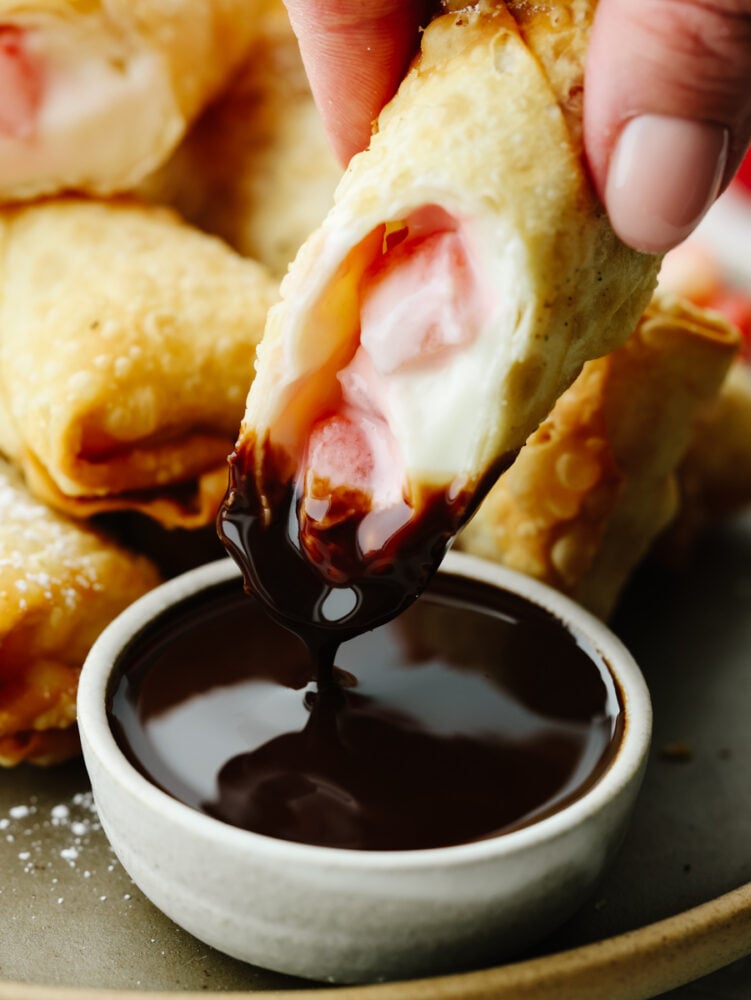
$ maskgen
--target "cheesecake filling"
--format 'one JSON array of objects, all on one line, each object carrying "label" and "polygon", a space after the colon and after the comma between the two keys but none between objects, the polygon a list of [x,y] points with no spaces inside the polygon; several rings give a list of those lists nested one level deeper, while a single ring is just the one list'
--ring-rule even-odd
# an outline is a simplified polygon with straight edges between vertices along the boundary
[{"label": "cheesecake filling", "polygon": [[133,39],[122,36],[103,22],[85,18],[64,23],[30,18],[28,24],[0,23],[0,188],[12,189],[25,196],[60,188],[74,189],[99,183],[100,178],[127,179],[132,171],[151,161],[156,152],[165,148],[165,126],[176,141],[182,123],[165,66],[158,56]]},{"label": "cheesecake filling", "polygon": [[331,657],[338,638],[388,620],[410,605],[429,582],[453,538],[511,456],[496,456],[491,443],[505,435],[504,415],[487,403],[498,391],[500,372],[514,363],[517,345],[527,340],[519,325],[530,321],[524,255],[515,239],[494,240],[476,220],[429,205],[369,230],[344,253],[337,233],[325,233],[292,275],[298,286],[286,289],[298,306],[288,313],[274,306],[258,357],[258,373],[249,394],[244,424],[230,463],[229,487],[218,521],[221,538],[242,568],[247,588],[263,600],[271,615]]},{"label": "cheesecake filling", "polygon": [[[397,382],[427,369],[437,375],[448,370],[456,356],[472,345],[487,318],[488,303],[468,241],[458,222],[442,210],[432,207],[416,213],[405,224],[386,230],[381,253],[363,272],[359,296],[359,342],[350,360],[336,374],[338,389],[326,412],[319,415],[309,428],[298,467],[297,489],[300,500],[298,514],[301,541],[309,557],[333,579],[337,573],[326,554],[326,538],[342,533],[347,522],[354,535],[349,546],[337,545],[337,552],[350,551],[346,573],[351,573],[350,558],[375,559],[388,542],[417,515],[420,499],[397,433],[393,430],[390,400]],[[431,404],[440,410],[443,401],[436,397]]]}]

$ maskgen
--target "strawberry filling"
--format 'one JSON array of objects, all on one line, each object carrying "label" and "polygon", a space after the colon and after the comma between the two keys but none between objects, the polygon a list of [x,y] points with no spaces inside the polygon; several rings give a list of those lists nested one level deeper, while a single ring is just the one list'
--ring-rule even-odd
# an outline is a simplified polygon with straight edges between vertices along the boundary
[{"label": "strawberry filling", "polygon": [[473,270],[464,241],[458,232],[443,230],[424,235],[409,236],[380,257],[367,276],[361,303],[361,342],[381,374],[389,374],[410,365],[442,360],[448,351],[466,346],[478,329],[483,309],[480,297],[476,292]]},{"label": "strawberry filling", "polygon": [[343,408],[343,412],[319,420],[314,426],[309,437],[305,479],[306,483],[305,495],[313,499],[324,498],[331,489],[346,488],[371,495],[376,472],[378,440],[377,424],[361,413]]},{"label": "strawberry filling", "polygon": [[454,220],[440,209],[429,208],[413,214],[404,226],[386,235],[382,253],[364,273],[360,301],[360,342],[351,360],[338,372],[339,404],[316,419],[307,436],[298,487],[300,538],[310,557],[334,580],[333,548],[375,558],[391,536],[411,520],[410,485],[405,461],[389,422],[388,398],[391,382],[416,366],[441,367],[477,336],[486,308],[467,245]]},{"label": "strawberry filling", "polygon": [[24,43],[24,32],[17,28],[9,26],[0,26],[0,133],[19,138],[25,138],[33,134],[38,110],[42,99],[42,77],[39,67],[26,49]]},{"label": "strawberry filling", "polygon": [[364,527],[370,513],[381,511],[401,511],[408,520],[410,512],[404,501],[404,470],[397,443],[379,408],[374,370],[364,350],[360,348],[350,363],[339,375],[341,403],[337,412],[323,416],[314,424],[309,435],[303,468],[303,484],[299,516],[302,539],[310,539],[350,522],[357,533],[357,546],[360,553],[366,556],[380,547],[384,540],[380,531],[373,532],[374,519],[370,517],[369,528]]}]

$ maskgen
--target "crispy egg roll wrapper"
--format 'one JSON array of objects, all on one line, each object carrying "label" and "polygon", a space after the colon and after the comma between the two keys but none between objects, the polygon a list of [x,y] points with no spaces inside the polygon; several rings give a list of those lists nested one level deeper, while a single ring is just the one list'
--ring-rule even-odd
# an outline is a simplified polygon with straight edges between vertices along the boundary
[{"label": "crispy egg roll wrapper", "polygon": [[296,40],[280,0],[257,19],[256,34],[238,73],[218,100],[208,108],[167,163],[139,186],[138,193],[149,200],[174,206],[186,219],[204,230],[219,235],[242,254],[262,262],[281,278],[306,237],[321,221],[333,203],[334,190],[343,173],[330,148],[308,84]]},{"label": "crispy egg roll wrapper", "polygon": [[147,558],[131,554],[97,531],[84,527],[51,510],[30,496],[16,470],[0,459],[0,766],[11,766],[23,760],[44,764],[54,763],[78,752],[75,702],[80,669],[95,638],[120,611],[159,582],[159,574]]},{"label": "crispy egg roll wrapper", "polygon": [[226,484],[226,458],[241,418],[249,371],[268,307],[276,295],[276,283],[261,266],[238,256],[221,242],[188,227],[170,211],[123,202],[100,203],[68,198],[0,212],[0,448],[23,470],[35,494],[75,517],[116,509],[140,509],[168,526],[195,526],[212,521]]},{"label": "crispy egg roll wrapper", "polygon": [[737,332],[716,314],[708,314],[675,296],[657,296],[626,343],[608,356],[588,362],[573,385],[560,397],[550,415],[529,438],[514,465],[500,478],[458,540],[462,549],[500,562],[566,592],[604,618],[610,613],[625,581],[653,540],[677,512],[679,493],[675,474],[704,408],[715,398],[739,346]]},{"label": "crispy egg roll wrapper", "polygon": [[130,188],[169,157],[193,119],[227,82],[254,36],[257,17],[266,0],[67,0],[29,0],[0,2],[0,72],[6,84],[0,116],[0,200],[20,200],[69,189],[105,195]]},{"label": "crispy egg roll wrapper", "polygon": [[[442,540],[458,529],[498,470],[519,448],[588,359],[616,348],[634,327],[653,290],[659,261],[626,248],[616,237],[589,184],[581,148],[580,91],[592,3],[532,6],[486,2],[437,17],[424,31],[420,53],[395,96],[381,114],[369,148],[354,158],[337,190],[334,208],[301,249],[282,284],[282,300],[270,313],[233,462],[233,484],[225,511],[232,518],[243,475],[268,510],[278,480],[295,480],[300,497],[302,547],[323,567],[320,541],[330,527],[341,534],[341,509],[367,512],[401,509],[417,534],[426,506],[441,495],[450,524]],[[379,561],[379,545],[360,534],[354,559]]]}]

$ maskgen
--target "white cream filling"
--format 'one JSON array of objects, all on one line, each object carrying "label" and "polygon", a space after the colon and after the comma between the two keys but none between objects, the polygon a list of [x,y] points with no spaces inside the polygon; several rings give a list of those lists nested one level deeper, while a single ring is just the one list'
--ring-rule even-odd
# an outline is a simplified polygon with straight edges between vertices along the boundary
[{"label": "white cream filling", "polygon": [[[305,264],[305,280],[294,289],[294,310],[274,312],[272,326],[281,321],[280,339],[270,338],[276,357],[267,359],[262,345],[257,376],[249,395],[246,420],[267,426],[274,441],[305,459],[299,450],[320,410],[336,408],[336,396],[362,413],[376,413],[385,421],[395,446],[395,468],[408,495],[410,482],[449,487],[484,468],[498,441],[519,439],[517,407],[503,405],[516,373],[515,364],[528,362],[536,333],[535,297],[524,239],[500,218],[476,219],[454,212],[444,230],[459,235],[471,265],[474,305],[463,317],[456,312],[456,300],[430,280],[411,289],[407,310],[396,304],[397,321],[389,317],[387,295],[374,311],[380,328],[376,331],[368,321],[368,275],[362,272],[377,255],[381,244],[368,235],[350,259],[340,248],[358,246],[351,233],[334,230],[321,239]],[[421,326],[440,317],[445,303],[453,303],[447,331],[420,357]],[[332,360],[349,343],[354,351],[336,373],[332,369]],[[328,286],[314,274],[325,259],[331,269]],[[361,343],[361,302],[365,302],[366,332]],[[365,354],[370,372],[365,380],[358,359]],[[471,318],[469,334],[454,322]],[[391,494],[391,488],[374,484],[376,493]],[[336,271],[335,261],[350,261]]]},{"label": "white cream filling", "polygon": [[[481,284],[476,293],[482,297],[482,320],[474,336],[466,339],[455,349],[433,359],[429,355],[423,364],[411,364],[383,374],[380,381],[380,397],[384,415],[400,447],[406,467],[412,477],[448,482],[478,468],[478,455],[488,434],[498,435],[499,424],[513,423],[513,415],[506,413],[502,405],[503,386],[506,375],[528,346],[527,328],[532,320],[526,305],[531,300],[525,263],[526,250],[517,236],[510,235],[505,238],[482,233],[477,226],[464,223],[461,230],[475,260]],[[424,294],[431,295],[431,288],[427,284]]]},{"label": "white cream filling", "polygon": [[153,166],[180,134],[182,122],[165,66],[157,53],[105,32],[90,20],[63,25],[47,21],[39,24],[17,24],[25,32],[23,44],[42,76],[42,101],[28,136],[18,137],[0,134],[0,191],[12,191],[13,196],[27,196],[60,188],[81,188],[91,185],[107,191],[131,183]]}]

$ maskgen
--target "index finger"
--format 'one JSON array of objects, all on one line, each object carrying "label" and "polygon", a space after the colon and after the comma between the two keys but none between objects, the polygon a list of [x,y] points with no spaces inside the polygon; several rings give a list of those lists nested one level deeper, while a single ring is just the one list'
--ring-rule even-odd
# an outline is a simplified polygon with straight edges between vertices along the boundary
[{"label": "index finger", "polygon": [[384,104],[393,96],[418,45],[419,28],[429,5],[423,0],[285,0],[293,29],[298,38],[301,52],[313,93],[334,151],[343,163],[369,144],[373,123]]}]

